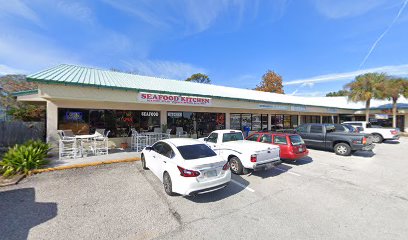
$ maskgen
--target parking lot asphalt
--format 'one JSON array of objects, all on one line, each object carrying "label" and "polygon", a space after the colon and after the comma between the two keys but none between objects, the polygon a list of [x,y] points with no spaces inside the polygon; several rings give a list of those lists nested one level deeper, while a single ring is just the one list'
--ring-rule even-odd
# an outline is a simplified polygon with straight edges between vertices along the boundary
[{"label": "parking lot asphalt", "polygon": [[399,142],[389,142],[377,145],[373,152],[358,152],[350,157],[342,157],[330,152],[311,149],[308,157],[295,164],[283,163],[278,168],[240,176],[233,175],[231,183],[223,190],[195,197],[167,197],[159,180],[149,171],[143,171],[140,162],[108,165],[40,174],[26,178],[17,185],[0,189],[0,239],[76,239],[275,239],[408,239],[408,139],[404,138]]}]

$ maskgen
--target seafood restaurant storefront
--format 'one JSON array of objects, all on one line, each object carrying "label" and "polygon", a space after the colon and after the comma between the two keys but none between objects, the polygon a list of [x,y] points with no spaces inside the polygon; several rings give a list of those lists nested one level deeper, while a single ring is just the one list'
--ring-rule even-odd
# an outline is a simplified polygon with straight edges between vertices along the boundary
[{"label": "seafood restaurant storefront", "polygon": [[[38,83],[38,90],[34,91],[15,93],[19,101],[46,105],[47,115],[46,119],[47,141],[56,141],[57,130],[71,129],[75,134],[89,134],[100,128],[110,130],[109,137],[121,141],[129,136],[132,129],[141,132],[148,132],[159,131],[174,134],[181,131],[191,137],[202,137],[214,130],[228,128],[253,131],[278,129],[283,128],[294,128],[303,123],[336,123],[346,120],[354,120],[356,114],[361,114],[364,104],[348,102],[346,98],[340,97],[302,97],[221,86],[150,77],[72,65],[63,64],[28,76],[26,80]],[[401,108],[398,113],[403,117],[397,118],[407,126],[407,109]],[[373,101],[372,106],[390,104],[387,102],[377,102]],[[406,98],[399,101],[405,104]]]}]

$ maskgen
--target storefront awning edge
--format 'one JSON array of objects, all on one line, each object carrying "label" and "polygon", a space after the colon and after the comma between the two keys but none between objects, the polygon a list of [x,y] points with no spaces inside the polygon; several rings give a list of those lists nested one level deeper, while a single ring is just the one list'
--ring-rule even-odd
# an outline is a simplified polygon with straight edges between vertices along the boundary
[{"label": "storefront awning edge", "polygon": [[274,104],[284,104],[296,106],[306,106],[313,107],[330,108],[346,110],[354,111],[358,110],[362,110],[362,109],[334,107],[314,105],[299,104],[280,102],[275,102],[255,100],[248,99],[242,98],[234,98],[217,96],[200,94],[188,93],[181,92],[161,91],[149,89],[130,88],[122,87],[111,86],[91,84],[71,82],[64,82],[52,80],[46,80],[34,78],[27,78],[27,81],[32,82],[36,82],[46,84],[50,84],[70,86],[92,87],[93,88],[101,88],[117,90],[133,91],[140,92],[147,92],[163,94],[185,95],[192,96],[212,98],[229,100],[242,101],[246,101],[259,103]]}]

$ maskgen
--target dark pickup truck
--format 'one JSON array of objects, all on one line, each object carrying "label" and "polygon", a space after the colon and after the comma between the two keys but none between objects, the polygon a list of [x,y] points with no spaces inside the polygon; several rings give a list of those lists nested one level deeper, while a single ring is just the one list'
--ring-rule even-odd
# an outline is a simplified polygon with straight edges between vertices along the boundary
[{"label": "dark pickup truck", "polygon": [[335,126],[330,124],[303,124],[295,129],[295,132],[300,135],[303,139],[307,147],[324,148],[322,149],[333,150],[337,155],[347,156],[354,152],[358,150],[368,151],[373,149],[374,145],[371,138],[369,134],[356,133],[344,132],[335,132]]}]

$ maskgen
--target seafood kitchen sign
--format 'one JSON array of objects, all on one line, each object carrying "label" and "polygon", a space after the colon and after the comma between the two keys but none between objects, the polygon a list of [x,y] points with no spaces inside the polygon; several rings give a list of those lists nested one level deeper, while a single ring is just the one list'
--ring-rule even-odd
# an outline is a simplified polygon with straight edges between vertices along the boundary
[{"label": "seafood kitchen sign", "polygon": [[172,95],[166,94],[149,93],[145,92],[141,92],[138,96],[138,100],[141,102],[153,103],[162,104],[188,105],[205,106],[211,106],[212,104],[211,98],[207,98],[191,96]]}]

